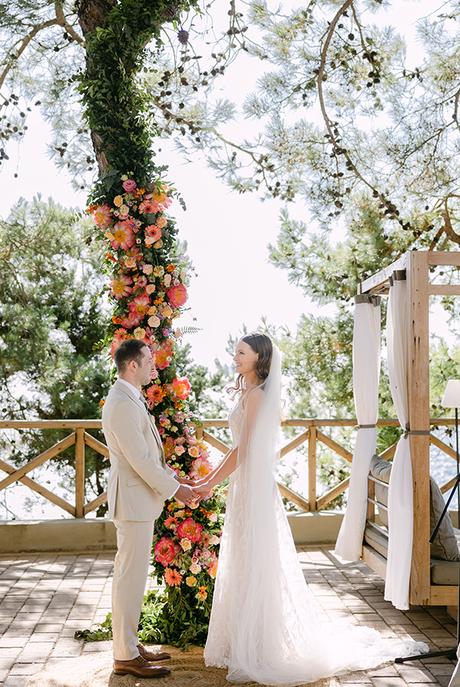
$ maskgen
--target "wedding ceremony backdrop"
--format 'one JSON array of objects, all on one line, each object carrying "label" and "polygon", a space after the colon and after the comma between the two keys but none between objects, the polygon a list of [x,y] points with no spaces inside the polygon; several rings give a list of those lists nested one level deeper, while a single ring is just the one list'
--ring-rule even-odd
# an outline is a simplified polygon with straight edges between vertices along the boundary
[{"label": "wedding ceremony backdrop", "polygon": [[[201,6],[198,1],[82,0],[75,5],[59,2],[11,3],[0,12],[0,29],[7,36],[1,62],[2,126],[0,158],[8,160],[7,144],[24,137],[29,105],[47,107],[53,127],[53,150],[59,163],[70,169],[77,186],[92,180],[86,212],[94,224],[83,240],[97,252],[112,315],[89,349],[112,353],[123,339],[135,337],[146,342],[154,352],[157,375],[144,394],[158,425],[168,462],[179,474],[202,478],[210,471],[209,445],[225,451],[225,442],[210,433],[193,399],[192,380],[180,372],[182,331],[176,322],[186,306],[192,269],[173,209],[185,204],[174,182],[174,170],[157,161],[159,141],[170,136],[184,155],[200,154],[236,193],[257,193],[283,202],[277,245],[270,246],[270,259],[317,303],[336,302],[334,316],[302,317],[295,339],[271,327],[285,354],[285,365],[297,385],[289,389],[290,413],[301,420],[285,420],[285,426],[303,428],[283,447],[282,456],[308,443],[308,498],[304,498],[286,484],[279,485],[284,499],[305,511],[318,511],[333,503],[349,486],[349,473],[326,465],[334,484],[317,494],[317,446],[321,444],[351,463],[352,452],[323,431],[324,426],[353,428],[354,420],[309,420],[326,407],[341,417],[353,414],[351,351],[353,319],[348,303],[363,281],[362,293],[375,292],[371,276],[412,250],[431,255],[458,250],[458,114],[460,83],[455,25],[459,8],[420,17],[419,35],[425,46],[419,65],[405,66],[403,39],[378,17],[380,1],[288,4],[285,14],[258,1],[241,8],[229,2],[220,36],[203,39],[196,25],[213,13],[215,5]],[[155,572],[165,591],[148,596],[142,621],[147,638],[181,644],[204,641],[210,611],[224,509],[224,494],[220,490],[193,510],[170,501],[157,523],[152,550]],[[104,456],[105,446],[87,431],[93,421],[56,419],[55,429],[72,429],[72,433],[18,469],[2,459],[0,467],[9,474],[0,481],[0,491],[19,480],[79,519],[102,506],[106,500],[102,483],[94,500],[85,502],[85,446]],[[245,103],[245,114],[258,125],[238,140],[225,129],[234,116],[232,103],[212,91],[234,62],[248,57],[271,65]],[[26,473],[75,445],[75,504],[71,504],[29,478]],[[5,316],[14,311],[14,227],[28,224],[19,211],[1,229],[12,242],[1,249],[10,300],[2,306]],[[419,544],[414,555],[412,599],[429,603],[426,544]],[[456,363],[448,345],[435,355],[437,394]],[[429,405],[427,357],[428,301],[424,301],[423,322],[425,341],[423,352],[424,414]],[[298,198],[308,205],[314,230],[289,215],[288,205]],[[388,439],[396,440],[398,423],[384,418],[380,449],[388,458]],[[444,297],[443,306],[454,320],[459,308],[450,297],[457,291],[426,291]],[[33,421],[8,417],[1,426],[34,428]],[[211,44],[205,67],[194,48],[194,35],[202,48]],[[388,383],[382,393],[382,413],[393,408]],[[12,342],[15,333],[12,321],[0,329],[5,341]],[[445,263],[454,281],[458,272],[458,260]],[[242,232],[243,219],[235,215],[235,233]],[[427,495],[418,485],[416,504]],[[109,634],[110,622],[98,632]],[[423,474],[430,472],[424,455]]]}]

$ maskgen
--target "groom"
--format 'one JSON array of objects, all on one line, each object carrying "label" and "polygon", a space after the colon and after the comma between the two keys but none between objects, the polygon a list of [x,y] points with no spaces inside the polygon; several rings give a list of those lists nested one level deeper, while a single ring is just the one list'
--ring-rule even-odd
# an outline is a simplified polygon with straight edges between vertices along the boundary
[{"label": "groom", "polygon": [[176,478],[174,471],[165,464],[162,442],[153,420],[145,404],[141,389],[151,381],[154,365],[151,352],[146,344],[136,339],[122,341],[115,354],[115,361],[119,377],[109,392],[102,413],[102,425],[109,452],[111,464],[107,491],[109,508],[108,515],[114,522],[117,534],[117,549],[112,587],[112,618],[114,669],[116,674],[153,678],[168,676],[171,670],[153,663],[170,658],[166,653],[154,654],[138,643],[137,634],[140,613],[150,561],[154,521],[162,511],[165,501],[173,496],[187,505],[198,499],[192,488],[181,484]]}]

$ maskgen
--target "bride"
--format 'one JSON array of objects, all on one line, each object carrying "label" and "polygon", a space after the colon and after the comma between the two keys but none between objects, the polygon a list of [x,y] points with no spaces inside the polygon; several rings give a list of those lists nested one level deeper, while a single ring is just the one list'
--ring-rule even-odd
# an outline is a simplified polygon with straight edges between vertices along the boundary
[{"label": "bride", "polygon": [[219,483],[230,476],[225,520],[208,635],[204,655],[206,665],[228,668],[228,681],[242,682],[253,681],[268,685],[297,685],[346,672],[370,668],[399,656],[429,650],[425,644],[395,639],[385,639],[375,630],[341,621],[330,621],[323,615],[305,581],[275,479],[275,469],[280,418],[281,374],[280,354],[267,335],[255,333],[243,337],[237,344],[234,360],[238,375],[236,389],[240,397],[229,418],[234,446],[218,467],[204,479],[194,483],[202,498]]}]

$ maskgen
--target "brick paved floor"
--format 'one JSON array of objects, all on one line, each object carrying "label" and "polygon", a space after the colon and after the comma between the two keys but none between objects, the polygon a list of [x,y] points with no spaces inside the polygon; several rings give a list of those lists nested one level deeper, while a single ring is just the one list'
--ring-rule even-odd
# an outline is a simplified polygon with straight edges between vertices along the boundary
[{"label": "brick paved floor", "polygon": [[[114,554],[105,553],[98,555],[29,555],[10,557],[0,556],[0,686],[5,687],[23,687],[31,675],[58,662],[89,652],[108,650],[110,642],[86,643],[73,637],[76,629],[85,628],[103,620],[110,607],[111,580]],[[455,642],[455,624],[442,607],[433,607],[427,610],[414,606],[409,612],[400,612],[383,600],[383,582],[363,564],[340,564],[326,547],[305,547],[298,551],[306,578],[325,613],[332,618],[352,616],[361,624],[376,628],[386,637],[396,636],[429,642],[431,647],[452,647]],[[352,673],[339,679],[347,687],[414,687],[447,686],[454,664],[443,657],[425,662],[418,661],[404,665],[391,664],[379,669]]]}]

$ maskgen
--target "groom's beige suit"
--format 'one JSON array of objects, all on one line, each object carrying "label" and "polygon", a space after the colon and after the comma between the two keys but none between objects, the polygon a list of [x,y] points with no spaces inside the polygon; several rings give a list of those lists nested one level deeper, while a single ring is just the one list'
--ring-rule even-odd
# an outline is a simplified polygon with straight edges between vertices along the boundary
[{"label": "groom's beige suit", "polygon": [[117,550],[112,587],[112,622],[114,659],[119,660],[131,660],[139,654],[137,634],[140,612],[150,561],[154,520],[161,514],[165,500],[173,496],[179,487],[174,471],[165,464],[161,440],[154,422],[145,405],[140,391],[124,380],[118,379],[109,391],[102,413],[102,427],[109,451],[110,463],[108,490],[109,518],[113,519],[117,533]]}]

